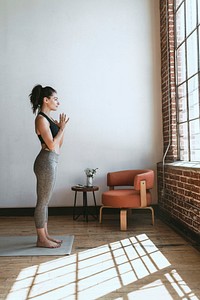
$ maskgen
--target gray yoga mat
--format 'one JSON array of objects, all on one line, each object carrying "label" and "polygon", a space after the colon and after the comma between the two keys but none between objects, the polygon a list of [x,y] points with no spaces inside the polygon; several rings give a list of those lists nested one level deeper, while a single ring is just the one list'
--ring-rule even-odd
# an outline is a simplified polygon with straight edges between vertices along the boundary
[{"label": "gray yoga mat", "polygon": [[50,256],[48,255],[54,256],[69,255],[71,252],[74,239],[74,236],[54,236],[54,238],[61,239],[63,240],[63,242],[59,248],[44,248],[36,247],[36,243],[37,237],[35,236],[0,236],[0,256]]}]

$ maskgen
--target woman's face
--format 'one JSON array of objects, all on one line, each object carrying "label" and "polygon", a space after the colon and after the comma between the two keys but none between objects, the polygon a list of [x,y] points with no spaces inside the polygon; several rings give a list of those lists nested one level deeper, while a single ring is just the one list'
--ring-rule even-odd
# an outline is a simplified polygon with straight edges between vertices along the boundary
[{"label": "woman's face", "polygon": [[53,93],[52,96],[51,95],[48,99],[48,105],[51,110],[56,111],[58,107],[60,104],[58,100],[57,94],[55,93]]}]

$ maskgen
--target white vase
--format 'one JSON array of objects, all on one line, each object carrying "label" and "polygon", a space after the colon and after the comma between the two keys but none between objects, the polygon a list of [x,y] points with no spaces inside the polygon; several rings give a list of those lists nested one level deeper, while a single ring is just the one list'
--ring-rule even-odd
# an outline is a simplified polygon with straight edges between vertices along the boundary
[{"label": "white vase", "polygon": [[87,176],[86,179],[86,186],[88,187],[92,187],[93,185],[93,177],[91,176]]}]

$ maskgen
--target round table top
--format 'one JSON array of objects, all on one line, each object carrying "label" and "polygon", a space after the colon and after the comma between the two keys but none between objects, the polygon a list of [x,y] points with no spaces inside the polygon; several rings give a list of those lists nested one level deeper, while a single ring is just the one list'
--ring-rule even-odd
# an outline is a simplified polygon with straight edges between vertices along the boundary
[{"label": "round table top", "polygon": [[76,185],[77,186],[73,186],[70,188],[74,191],[88,192],[93,191],[91,192],[99,190],[99,187],[97,186],[90,186],[92,187],[88,186]]}]

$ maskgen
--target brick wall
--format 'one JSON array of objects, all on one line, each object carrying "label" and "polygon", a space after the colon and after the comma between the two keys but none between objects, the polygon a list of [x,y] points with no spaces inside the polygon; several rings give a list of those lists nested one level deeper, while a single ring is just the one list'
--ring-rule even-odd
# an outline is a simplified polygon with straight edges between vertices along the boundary
[{"label": "brick wall", "polygon": [[195,238],[200,236],[200,169],[196,164],[195,168],[188,165],[187,167],[180,166],[176,163],[179,159],[178,154],[177,138],[176,115],[176,100],[175,77],[174,39],[174,5],[173,0],[160,0],[160,16],[161,56],[161,72],[162,94],[163,137],[163,151],[164,165],[162,161],[157,165],[158,187],[158,201],[160,216],[170,222],[175,224],[176,227],[186,233],[194,236]]},{"label": "brick wall", "polygon": [[167,163],[164,168],[165,172],[164,181],[164,186],[163,183],[163,168],[162,163],[158,163],[158,180],[159,184],[158,187],[159,205],[161,209],[161,215],[163,214],[171,220],[173,219],[180,223],[180,225],[183,225],[184,229],[188,228],[192,232],[199,234],[200,232],[200,170],[192,168],[174,166]]}]

